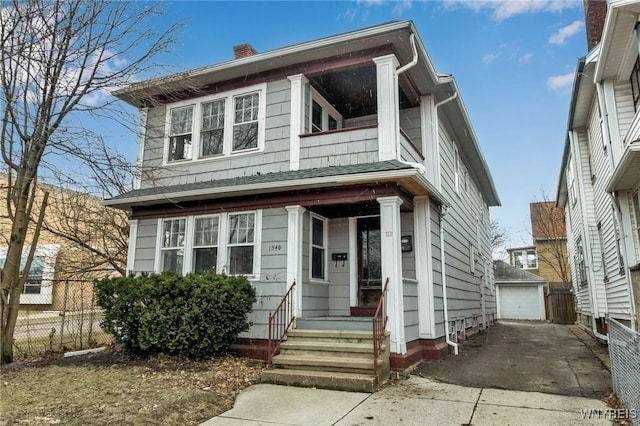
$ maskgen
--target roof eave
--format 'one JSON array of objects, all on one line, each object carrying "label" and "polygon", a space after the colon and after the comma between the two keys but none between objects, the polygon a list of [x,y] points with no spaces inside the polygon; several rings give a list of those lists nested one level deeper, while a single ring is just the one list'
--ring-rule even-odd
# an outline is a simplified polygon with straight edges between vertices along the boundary
[{"label": "roof eave", "polygon": [[216,198],[257,194],[263,194],[267,192],[282,192],[307,188],[312,188],[348,185],[352,184],[381,181],[399,181],[405,179],[412,179],[424,189],[424,193],[415,195],[430,195],[438,204],[451,205],[446,197],[431,184],[421,170],[417,168],[398,170],[382,171],[325,177],[316,177],[282,181],[278,182],[269,182],[228,186],[213,188],[200,188],[195,190],[170,192],[143,196],[136,196],[127,198],[107,199],[102,201],[103,205],[125,210],[129,210],[134,206],[152,205],[173,202],[187,201],[205,198]]}]

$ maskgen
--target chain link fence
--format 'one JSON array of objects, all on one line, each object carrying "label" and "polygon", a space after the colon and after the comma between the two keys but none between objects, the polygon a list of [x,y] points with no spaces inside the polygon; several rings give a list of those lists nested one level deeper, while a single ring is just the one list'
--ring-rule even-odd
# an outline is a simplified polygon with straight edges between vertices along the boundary
[{"label": "chain link fence", "polygon": [[26,285],[25,290],[21,296],[21,303],[14,335],[14,356],[17,358],[54,352],[62,352],[92,348],[113,343],[112,336],[103,331],[100,324],[103,318],[103,313],[100,307],[96,305],[95,294],[95,282],[87,280],[48,280],[34,285]]},{"label": "chain link fence", "polygon": [[634,425],[640,425],[640,333],[636,332],[617,321],[608,317],[609,342],[608,343],[611,365],[612,382],[614,391],[623,404],[625,409],[631,414],[628,417],[632,420]]}]

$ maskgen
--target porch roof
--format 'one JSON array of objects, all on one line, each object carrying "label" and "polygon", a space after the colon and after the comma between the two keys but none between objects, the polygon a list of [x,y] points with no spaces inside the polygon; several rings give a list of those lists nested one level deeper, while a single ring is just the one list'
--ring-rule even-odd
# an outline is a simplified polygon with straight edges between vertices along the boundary
[{"label": "porch roof", "polygon": [[164,186],[157,186],[130,191],[103,201],[103,205],[129,210],[135,206],[146,206],[171,202],[178,202],[209,198],[283,192],[305,188],[317,188],[350,185],[372,182],[396,182],[414,195],[429,195],[441,204],[449,204],[446,199],[427,179],[422,170],[414,165],[395,160],[383,162],[286,171],[223,179]]}]

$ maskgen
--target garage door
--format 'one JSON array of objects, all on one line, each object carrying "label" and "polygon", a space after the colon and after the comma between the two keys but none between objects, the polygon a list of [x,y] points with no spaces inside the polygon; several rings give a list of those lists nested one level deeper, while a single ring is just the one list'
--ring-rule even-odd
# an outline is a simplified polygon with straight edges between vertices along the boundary
[{"label": "garage door", "polygon": [[540,297],[538,291],[538,285],[534,286],[499,286],[499,298],[501,318],[510,319],[544,320],[544,316],[541,316],[544,311],[542,304],[543,302]]}]

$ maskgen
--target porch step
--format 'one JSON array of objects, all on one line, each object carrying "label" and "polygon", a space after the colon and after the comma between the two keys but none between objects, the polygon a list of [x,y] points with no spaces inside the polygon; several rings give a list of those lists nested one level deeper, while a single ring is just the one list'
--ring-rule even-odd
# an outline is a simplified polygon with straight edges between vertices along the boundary
[{"label": "porch step", "polygon": [[366,331],[362,330],[318,329],[303,329],[298,328],[287,331],[287,340],[281,344],[279,354],[272,359],[273,369],[266,370],[262,376],[264,382],[334,389],[354,390],[371,392],[387,380],[390,371],[388,333],[385,338],[380,356],[377,362],[377,378],[374,374],[373,334],[370,328]]},{"label": "porch step", "polygon": [[372,327],[372,318],[368,317],[311,317],[309,318],[300,318],[296,319],[296,329],[315,329],[338,330],[365,331],[371,331]]},{"label": "porch step", "polygon": [[[366,358],[352,357],[347,355],[341,356],[314,355],[302,353],[300,354],[291,354],[287,355],[281,354],[273,358],[273,364],[284,368],[293,369],[304,369],[320,371],[327,371],[357,373],[362,374],[372,374],[373,368],[373,357]],[[382,361],[378,359],[378,366],[381,366]]]},{"label": "porch step", "polygon": [[342,390],[356,392],[366,392],[371,393],[375,391],[377,384],[376,378],[369,374],[340,373],[338,372],[282,369],[271,369],[262,371],[261,381],[268,383],[304,387],[314,387],[335,390]]}]

